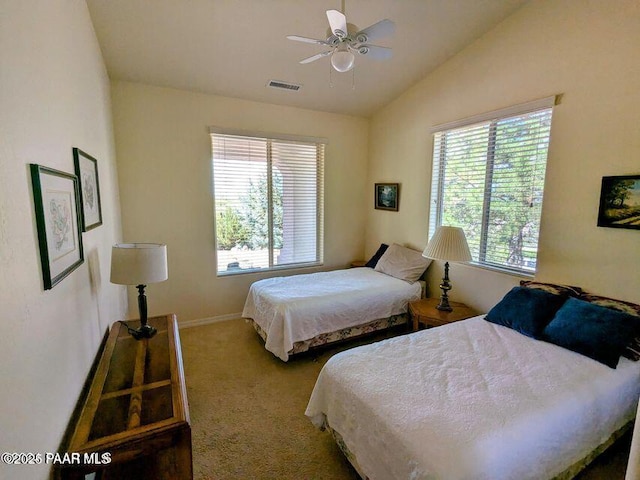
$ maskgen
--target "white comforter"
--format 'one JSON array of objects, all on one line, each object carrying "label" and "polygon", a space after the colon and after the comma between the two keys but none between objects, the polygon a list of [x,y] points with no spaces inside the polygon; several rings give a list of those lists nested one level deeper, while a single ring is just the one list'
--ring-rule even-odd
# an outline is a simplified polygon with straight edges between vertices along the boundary
[{"label": "white comforter", "polygon": [[265,348],[284,361],[288,361],[288,353],[296,342],[310,339],[322,333],[328,333],[406,312],[409,301],[420,299],[421,287],[418,282],[411,284],[368,268],[355,268],[350,269],[265,279],[252,284],[243,311],[243,317],[253,319],[267,334]]},{"label": "white comforter", "polygon": [[341,435],[365,475],[371,479],[538,480],[551,478],[583,458],[634,416],[640,390],[640,363],[621,358],[616,370],[588,358],[554,345],[531,339],[511,330],[476,318],[399,337],[346,351],[332,357],[320,373],[305,414],[318,426],[329,425]]}]

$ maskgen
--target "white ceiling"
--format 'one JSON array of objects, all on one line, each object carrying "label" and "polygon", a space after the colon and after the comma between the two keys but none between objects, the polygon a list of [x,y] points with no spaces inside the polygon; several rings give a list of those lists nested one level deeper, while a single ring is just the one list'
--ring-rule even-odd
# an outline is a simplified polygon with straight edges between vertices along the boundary
[{"label": "white ceiling", "polygon": [[[346,0],[346,15],[349,22],[362,29],[384,18],[395,21],[396,34],[375,44],[393,48],[393,58],[382,62],[358,56],[356,60],[354,90],[352,73],[331,72],[329,56],[304,66],[298,61],[327,49],[321,46],[286,40],[286,34],[325,39],[328,25],[326,9],[343,9],[341,0],[87,0],[90,12],[110,77],[116,80],[124,80],[258,101],[361,116],[370,116],[443,62],[489,30],[520,7],[527,0]],[[271,79],[304,85],[298,92],[273,89],[266,86]]]}]

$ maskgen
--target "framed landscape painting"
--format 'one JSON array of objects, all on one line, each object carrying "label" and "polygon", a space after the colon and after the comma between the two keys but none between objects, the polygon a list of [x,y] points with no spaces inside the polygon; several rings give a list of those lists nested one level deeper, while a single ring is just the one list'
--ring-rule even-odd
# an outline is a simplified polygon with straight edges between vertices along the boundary
[{"label": "framed landscape painting", "polygon": [[102,225],[102,218],[97,160],[81,150],[77,148],[73,148],[75,172],[79,182],[80,201],[82,214],[82,231],[86,232],[98,226]]},{"label": "framed landscape painting", "polygon": [[640,229],[640,175],[630,175],[626,176],[608,176],[602,178],[602,182],[600,204],[598,218],[598,226],[615,228]]},{"label": "framed landscape painting", "polygon": [[399,183],[375,183],[375,209],[398,211],[399,205]]},{"label": "framed landscape painting", "polygon": [[80,222],[80,214],[78,196],[78,183],[75,175],[55,170],[35,164],[30,165],[37,228],[44,289],[49,290],[84,262]]}]

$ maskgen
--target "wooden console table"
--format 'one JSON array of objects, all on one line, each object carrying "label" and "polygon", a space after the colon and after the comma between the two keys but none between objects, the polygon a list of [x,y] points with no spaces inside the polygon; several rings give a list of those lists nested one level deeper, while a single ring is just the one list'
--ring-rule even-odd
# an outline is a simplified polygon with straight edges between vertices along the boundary
[{"label": "wooden console table", "polygon": [[[54,472],[59,479],[84,479],[84,474],[97,471],[100,479],[192,479],[191,432],[178,329],[175,314],[149,318],[149,323],[159,331],[152,339],[136,340],[130,336],[125,326],[118,322],[113,324],[80,412],[65,450],[70,453],[79,453],[79,465],[58,465]],[[137,328],[139,322],[128,322],[130,327]],[[87,466],[87,459],[98,460]],[[110,462],[100,462],[107,457]]]}]

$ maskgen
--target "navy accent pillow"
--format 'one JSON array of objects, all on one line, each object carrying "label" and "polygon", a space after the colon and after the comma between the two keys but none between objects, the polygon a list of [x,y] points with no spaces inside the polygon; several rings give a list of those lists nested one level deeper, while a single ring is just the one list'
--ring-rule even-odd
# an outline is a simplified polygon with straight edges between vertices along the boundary
[{"label": "navy accent pillow", "polygon": [[565,296],[553,294],[543,290],[523,287],[514,287],[500,302],[489,311],[485,318],[490,322],[511,328],[527,336],[534,338],[539,338],[547,324],[551,321],[558,310],[566,300]]},{"label": "navy accent pillow", "polygon": [[573,298],[569,298],[564,305],[560,308],[551,322],[544,329],[542,339],[591,358],[612,368],[616,368],[620,357],[631,340],[640,333],[640,318],[621,312]]},{"label": "navy accent pillow", "polygon": [[377,251],[365,265],[366,267],[375,268],[375,267],[379,260],[386,251],[389,245],[382,243]]},{"label": "navy accent pillow", "polygon": [[[581,300],[597,305],[626,313],[635,316],[640,317],[640,305],[629,302],[587,293],[583,293],[580,297]],[[622,356],[634,361],[640,360],[640,337],[635,337],[627,346]]]}]

